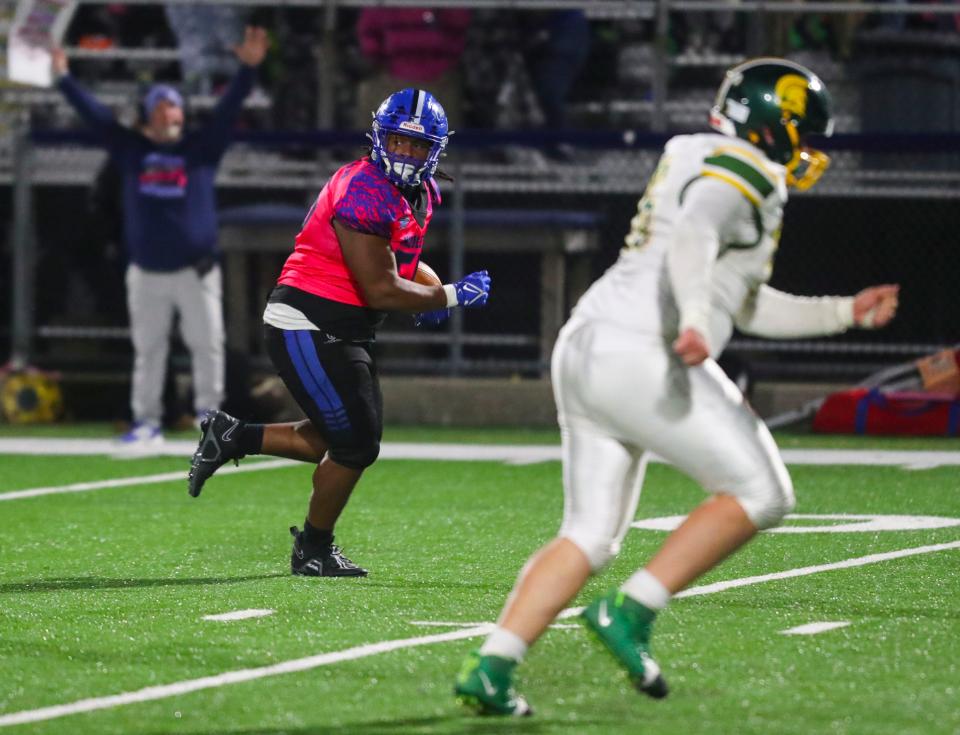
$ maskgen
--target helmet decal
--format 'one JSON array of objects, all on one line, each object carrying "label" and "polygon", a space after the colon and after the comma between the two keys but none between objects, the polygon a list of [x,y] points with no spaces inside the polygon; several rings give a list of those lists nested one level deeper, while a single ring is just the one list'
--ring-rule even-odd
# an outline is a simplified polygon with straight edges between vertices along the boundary
[{"label": "helmet decal", "polygon": [[742,124],[747,122],[749,115],[749,107],[733,99],[728,98],[726,101],[726,109],[725,107],[726,116],[730,118],[734,121]]},{"label": "helmet decal", "polygon": [[806,116],[807,99],[808,93],[807,88],[809,83],[808,79],[796,74],[788,74],[781,77],[775,84],[775,94],[780,101],[780,105],[785,117],[794,115],[802,118]]}]

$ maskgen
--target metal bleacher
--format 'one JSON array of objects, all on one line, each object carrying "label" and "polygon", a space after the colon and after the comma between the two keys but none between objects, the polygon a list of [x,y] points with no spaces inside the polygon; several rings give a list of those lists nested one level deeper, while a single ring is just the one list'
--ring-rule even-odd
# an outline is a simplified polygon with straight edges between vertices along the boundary
[{"label": "metal bleacher", "polygon": [[[603,197],[635,198],[643,191],[667,132],[700,129],[711,101],[712,88],[674,83],[681,70],[702,70],[714,76],[741,56],[702,49],[667,54],[666,40],[671,13],[735,12],[748,15],[754,31],[750,48],[763,51],[763,20],[798,12],[797,4],[763,0],[689,0],[568,2],[564,0],[440,0],[430,5],[518,11],[583,8],[591,19],[647,23],[653,34],[644,41],[650,68],[642,67],[632,84],[600,98],[574,101],[570,113],[579,130],[563,133],[520,131],[458,131],[448,161],[457,181],[430,237],[449,277],[462,272],[466,255],[475,252],[530,252],[540,264],[528,281],[537,288],[538,328],[534,331],[469,332],[458,313],[448,332],[430,334],[400,329],[383,334],[385,343],[442,347],[441,356],[384,363],[443,372],[542,373],[557,326],[588,279],[605,223]],[[255,265],[259,258],[287,251],[309,201],[340,162],[337,151],[357,147],[363,133],[333,130],[334,91],[339,83],[338,11],[368,5],[360,0],[282,0],[276,7],[315,7],[320,18],[317,45],[317,132],[241,136],[226,155],[216,181],[223,192],[258,193],[260,206],[284,199],[284,209],[248,207],[223,211],[222,245],[226,253],[228,328],[233,347],[254,350],[252,328],[265,286]],[[29,254],[34,194],[45,187],[89,187],[105,156],[81,136],[56,134],[70,121],[59,95],[53,90],[29,90],[0,87],[0,113],[9,134],[0,136],[0,182],[14,190],[14,286],[19,290],[11,328],[14,348],[35,356],[34,340],[122,338],[126,330],[85,325],[33,325],[29,316],[33,275]],[[914,165],[908,148],[894,165],[873,166],[873,154],[885,141],[840,135],[832,144],[833,165],[829,176],[811,192],[797,197],[859,197],[885,201],[957,199],[960,195],[960,170],[955,166]],[[823,57],[807,61],[822,72],[829,85],[842,90],[838,130],[859,132],[861,101],[857,85],[848,78],[851,66]],[[881,2],[805,2],[805,13],[950,13],[950,6],[933,3],[906,5]],[[129,60],[141,65],[168,64],[177,57],[175,48],[113,48],[102,51],[73,48],[70,55],[88,62]],[[137,90],[136,81],[103,81],[95,88],[99,97],[126,115]],[[471,345],[495,343],[517,352],[511,357],[477,361],[464,352]],[[860,354],[903,354],[922,345],[858,344]],[[957,143],[947,134],[914,150],[913,156],[929,158]],[[270,112],[270,90],[247,101],[252,115]],[[198,94],[188,100],[192,110],[201,111],[216,99]],[[749,351],[776,354],[780,346],[747,342]],[[545,147],[563,145],[564,156],[542,155]],[[380,0],[379,5],[419,5],[411,0]],[[253,6],[253,0],[232,0],[223,4]],[[42,132],[31,120],[47,120]],[[153,4],[148,0],[128,0],[128,4]]]}]

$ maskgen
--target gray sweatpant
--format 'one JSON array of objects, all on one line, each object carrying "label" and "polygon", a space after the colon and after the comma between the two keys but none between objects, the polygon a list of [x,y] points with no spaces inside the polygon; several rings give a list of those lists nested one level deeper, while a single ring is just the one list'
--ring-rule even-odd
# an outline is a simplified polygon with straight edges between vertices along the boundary
[{"label": "gray sweatpant", "polygon": [[202,277],[191,267],[171,272],[146,271],[136,265],[129,265],[126,274],[127,297],[132,340],[135,354],[131,393],[131,405],[134,421],[160,425],[162,417],[162,396],[173,316],[179,314],[181,336],[191,355],[195,413],[218,408],[223,400],[225,359],[221,269],[217,265]]}]

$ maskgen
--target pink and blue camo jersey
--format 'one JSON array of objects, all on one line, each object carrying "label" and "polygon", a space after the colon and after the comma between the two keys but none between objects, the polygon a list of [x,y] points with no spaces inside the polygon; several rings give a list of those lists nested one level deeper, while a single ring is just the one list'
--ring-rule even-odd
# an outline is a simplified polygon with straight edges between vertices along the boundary
[{"label": "pink and blue camo jersey", "polygon": [[431,186],[426,187],[426,211],[422,227],[417,221],[410,204],[398,190],[369,159],[364,158],[341,167],[324,186],[295,241],[295,249],[284,265],[278,283],[296,288],[332,301],[359,306],[367,306],[361,290],[344,261],[340,244],[333,227],[333,219],[351,230],[388,239],[396,260],[399,276],[412,281],[416,272],[426,231],[432,216],[434,201],[439,201],[436,190]]}]

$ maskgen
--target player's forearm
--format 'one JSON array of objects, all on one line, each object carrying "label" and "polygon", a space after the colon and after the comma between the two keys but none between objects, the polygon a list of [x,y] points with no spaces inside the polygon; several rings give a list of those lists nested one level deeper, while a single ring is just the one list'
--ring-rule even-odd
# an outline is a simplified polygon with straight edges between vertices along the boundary
[{"label": "player's forearm", "polygon": [[448,296],[443,286],[426,286],[396,276],[369,284],[360,284],[368,306],[379,311],[393,311],[416,312],[429,311],[443,308],[449,305]]},{"label": "player's forearm", "polygon": [[752,335],[770,338],[793,338],[823,336],[842,333],[854,325],[853,307],[854,297],[827,296],[819,297],[806,297],[789,294],[764,285],[759,290],[756,295],[737,316],[736,325],[742,331]]},{"label": "player's forearm", "polygon": [[241,63],[240,67],[214,109],[210,125],[227,131],[232,126],[239,115],[244,101],[252,89],[256,76],[256,67],[249,66]]}]

